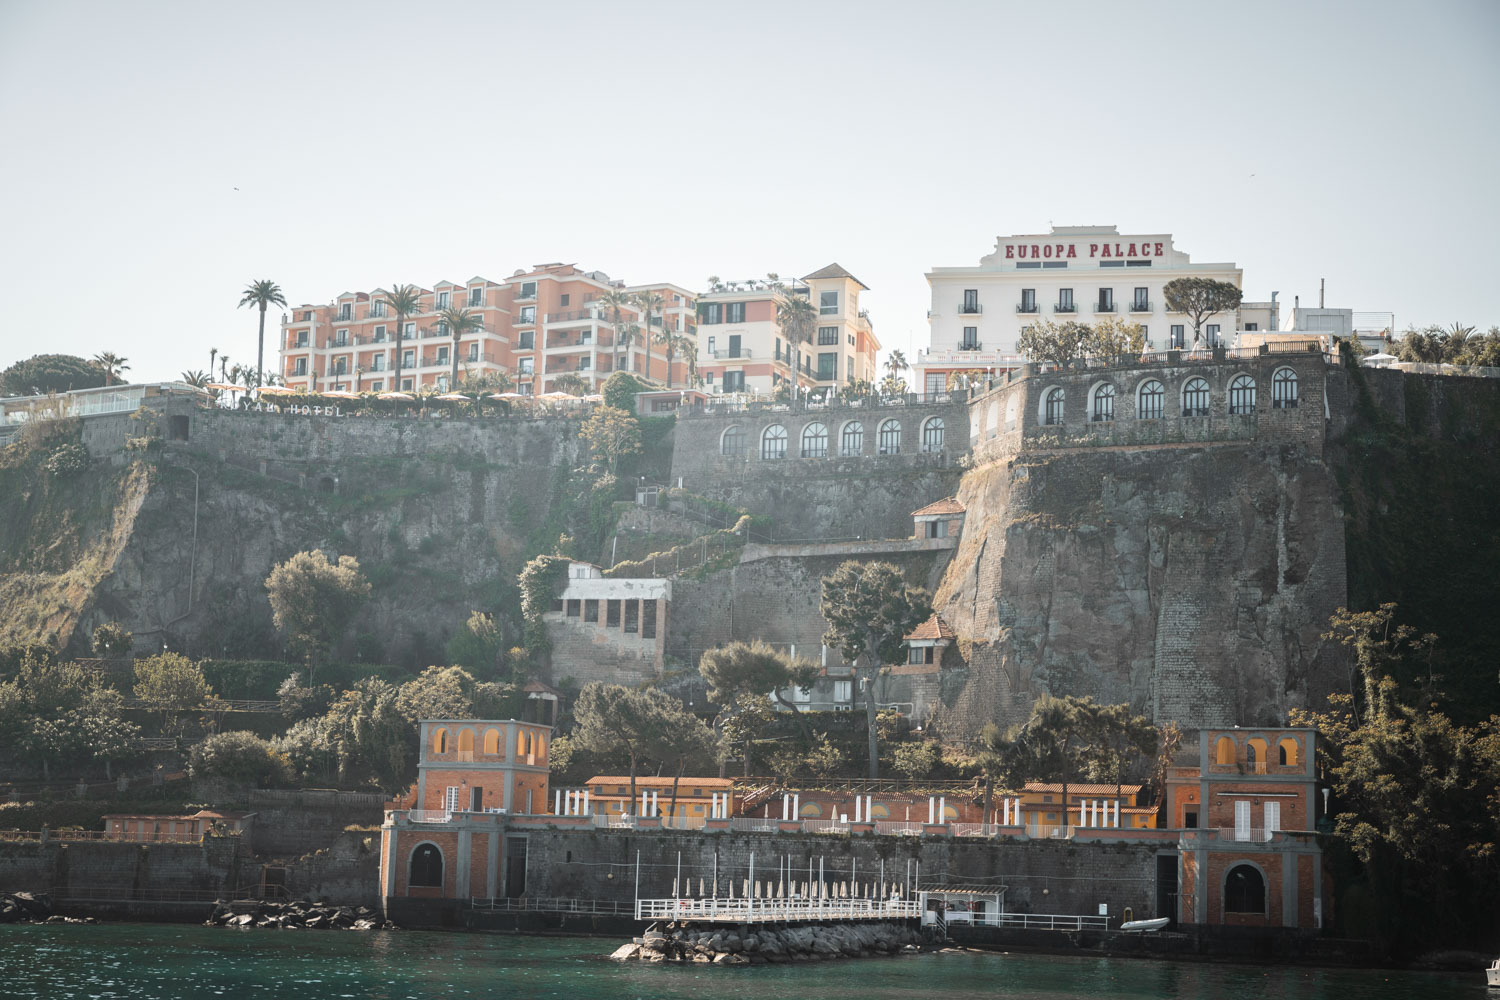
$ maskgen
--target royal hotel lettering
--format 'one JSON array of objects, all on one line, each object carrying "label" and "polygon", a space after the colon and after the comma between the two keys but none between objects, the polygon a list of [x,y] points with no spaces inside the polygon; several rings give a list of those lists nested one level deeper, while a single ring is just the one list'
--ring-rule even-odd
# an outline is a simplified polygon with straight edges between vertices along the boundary
[{"label": "royal hotel lettering", "polygon": [[[1066,259],[1078,257],[1078,244],[1006,244],[1005,249],[1005,259]],[[1164,242],[1091,244],[1089,248],[1089,258],[1138,257],[1164,257]]]}]

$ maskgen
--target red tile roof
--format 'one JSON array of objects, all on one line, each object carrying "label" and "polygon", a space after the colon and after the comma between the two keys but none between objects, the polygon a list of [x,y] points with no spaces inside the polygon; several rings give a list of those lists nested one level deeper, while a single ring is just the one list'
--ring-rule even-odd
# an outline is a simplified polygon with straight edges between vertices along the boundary
[{"label": "red tile roof", "polygon": [[[734,785],[734,779],[711,777],[694,777],[685,775],[679,781],[679,789],[684,791],[690,786],[721,788]],[[637,788],[670,788],[674,781],[673,777],[646,776],[638,775],[635,780]],[[630,782],[629,776],[606,776],[594,776],[585,783],[590,786],[601,784],[629,786]]]},{"label": "red tile roof", "polygon": [[940,639],[951,640],[956,639],[956,632],[939,614],[935,613],[904,638],[908,640],[936,640]]},{"label": "red tile roof", "polygon": [[966,513],[966,508],[955,496],[942,499],[913,512],[911,516],[943,515],[960,514]]},{"label": "red tile roof", "polygon": [[[1126,784],[1118,786],[1112,784],[1076,783],[1069,782],[1068,787],[1069,794],[1092,795],[1115,795],[1118,787],[1119,793],[1126,796],[1139,793],[1142,787],[1138,784]],[[1024,790],[1030,792],[1054,792],[1061,793],[1063,787],[1061,783],[1026,782]]]}]

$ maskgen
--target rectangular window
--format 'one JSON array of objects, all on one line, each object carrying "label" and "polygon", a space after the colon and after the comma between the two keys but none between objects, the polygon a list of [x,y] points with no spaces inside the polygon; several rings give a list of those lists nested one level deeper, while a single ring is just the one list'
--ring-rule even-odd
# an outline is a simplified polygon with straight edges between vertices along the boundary
[{"label": "rectangular window", "polygon": [[591,358],[587,357],[580,358],[576,369],[580,371],[591,370]]},{"label": "rectangular window", "polygon": [[[733,358],[738,358],[742,356],[741,351],[741,335],[735,334],[731,334],[728,338],[728,357]],[[748,356],[747,352],[744,356]]]},{"label": "rectangular window", "polygon": [[910,646],[908,652],[908,663],[914,665],[923,664],[925,660],[924,648],[917,646]]},{"label": "rectangular window", "polygon": [[825,381],[837,379],[837,367],[838,355],[834,353],[820,353],[818,357],[818,380]]},{"label": "rectangular window", "polygon": [[527,358],[519,359],[519,373],[523,375],[530,375],[534,374],[534,358]]},{"label": "rectangular window", "polygon": [[349,337],[349,329],[340,329],[336,331],[334,346],[343,347],[348,345]]},{"label": "rectangular window", "polygon": [[373,392],[381,392],[384,388],[384,381],[380,379],[371,381],[369,388]]},{"label": "rectangular window", "polygon": [[701,322],[705,324],[718,324],[722,323],[723,309],[721,303],[706,303],[701,306],[702,312],[702,317]]},{"label": "rectangular window", "polygon": [[402,380],[401,387],[402,391],[410,391],[413,387],[413,378],[403,378]]},{"label": "rectangular window", "polygon": [[570,303],[570,294],[566,293],[562,293],[560,296],[560,300],[559,304],[562,306],[568,306]]},{"label": "rectangular window", "polygon": [[724,392],[738,392],[744,390],[744,375],[743,371],[728,371],[723,374],[722,384]]},{"label": "rectangular window", "polygon": [[369,316],[372,318],[382,318],[386,316],[386,301],[380,300],[371,303],[369,310]]},{"label": "rectangular window", "polygon": [[476,287],[469,290],[469,306],[474,307],[478,307],[484,305],[484,289],[480,287]]},{"label": "rectangular window", "polygon": [[1066,261],[1044,261],[1041,265],[1043,269],[1056,269],[1067,268],[1068,264]]},{"label": "rectangular window", "polygon": [[409,337],[414,337],[416,332],[416,324],[413,322],[407,322],[405,325],[404,336]]},{"label": "rectangular window", "polygon": [[833,697],[835,703],[841,705],[850,704],[852,701],[852,681],[843,680],[834,682],[834,692]]},{"label": "rectangular window", "polygon": [[470,362],[477,362],[479,359],[479,346],[477,343],[469,345],[466,360]]},{"label": "rectangular window", "polygon": [[637,600],[632,599],[624,601],[624,624],[623,631],[629,633],[635,633],[639,631],[639,618],[640,606]]},{"label": "rectangular window", "polygon": [[1100,267],[1105,268],[1124,267],[1124,261],[1116,260],[1106,260],[1100,262]]},{"label": "rectangular window", "polygon": [[959,350],[979,350],[979,342],[977,334],[977,327],[963,327],[963,336],[959,346]]},{"label": "rectangular window", "polygon": [[297,334],[295,344],[296,347],[307,347],[309,343],[309,335],[308,331],[299,331]]},{"label": "rectangular window", "polygon": [[727,303],[725,322],[733,324],[745,322],[745,303],[741,302]]},{"label": "rectangular window", "polygon": [[1098,309],[1099,312],[1114,312],[1113,288],[1099,288]]},{"label": "rectangular window", "polygon": [[352,305],[349,303],[342,303],[338,305],[337,320],[346,321],[352,319]]},{"label": "rectangular window", "polygon": [[839,310],[838,303],[838,291],[822,291],[820,294],[820,304],[819,311],[820,315],[833,315],[837,314]]},{"label": "rectangular window", "polygon": [[591,599],[583,601],[583,621],[591,623],[597,623],[599,618],[599,601],[595,599]]},{"label": "rectangular window", "polygon": [[437,292],[436,299],[436,308],[440,310],[450,307],[450,292],[446,291]]},{"label": "rectangular window", "polygon": [[293,371],[294,375],[307,375],[307,358],[297,358],[295,364],[295,366]]},{"label": "rectangular window", "polygon": [[1170,336],[1169,349],[1182,349],[1184,345],[1185,327],[1180,324],[1173,324],[1170,328]]},{"label": "rectangular window", "polygon": [[436,364],[446,364],[449,360],[449,349],[447,346],[438,348],[436,360]]},{"label": "rectangular window", "polygon": [[1030,261],[1026,261],[1024,262],[1018,262],[1016,265],[1017,269],[1040,269],[1040,262]]},{"label": "rectangular window", "polygon": [[653,599],[642,600],[641,609],[641,634],[643,638],[655,638],[657,634],[657,601]]},{"label": "rectangular window", "polygon": [[611,628],[618,628],[620,624],[621,614],[621,601],[616,599],[606,600],[606,627]]},{"label": "rectangular window", "polygon": [[535,306],[526,306],[521,308],[519,322],[525,324],[535,324]]},{"label": "rectangular window", "polygon": [[525,350],[534,349],[535,337],[535,331],[527,330],[519,333],[518,349]]},{"label": "rectangular window", "polygon": [[1152,266],[1153,262],[1152,260],[1126,260],[1126,265],[1130,267],[1147,267]]},{"label": "rectangular window", "polygon": [[1243,842],[1250,840],[1251,802],[1245,800],[1235,801],[1235,827],[1234,840]]},{"label": "rectangular window", "polygon": [[924,392],[930,395],[943,392],[946,388],[946,375],[942,373],[932,373],[928,372],[925,377],[925,383]]},{"label": "rectangular window", "polygon": [[976,314],[980,311],[978,299],[978,289],[965,289],[963,293],[963,300],[961,311],[966,314]]},{"label": "rectangular window", "polygon": [[524,300],[532,299],[536,297],[537,285],[535,281],[522,282],[518,298]]},{"label": "rectangular window", "polygon": [[1063,288],[1059,290],[1059,296],[1057,307],[1057,312],[1074,312],[1075,310],[1073,295],[1073,289],[1069,288]]},{"label": "rectangular window", "polygon": [[1145,287],[1135,287],[1133,291],[1133,309],[1136,311],[1149,311],[1149,289]]},{"label": "rectangular window", "polygon": [[1033,313],[1037,311],[1035,293],[1035,289],[1026,288],[1022,289],[1020,311],[1024,313]]},{"label": "rectangular window", "polygon": [[823,346],[837,345],[838,341],[838,327],[818,327],[818,345]]},{"label": "rectangular window", "polygon": [[451,812],[458,811],[458,799],[460,790],[458,786],[446,786],[444,800],[445,804],[445,810]]},{"label": "rectangular window", "polygon": [[1258,323],[1246,323],[1244,329],[1248,332],[1254,332],[1258,331]]},{"label": "rectangular window", "polygon": [[1281,830],[1281,802],[1265,802],[1264,807],[1264,816],[1265,830],[1268,835]]},{"label": "rectangular window", "polygon": [[566,607],[565,611],[566,617],[580,617],[582,608],[581,609],[582,602],[578,599],[570,599],[566,601]]},{"label": "rectangular window", "polygon": [[1209,346],[1218,346],[1220,327],[1218,324],[1210,324],[1205,327],[1206,335],[1206,339]]},{"label": "rectangular window", "polygon": [[415,365],[415,350],[407,350],[403,352],[403,358],[402,367],[411,367]]},{"label": "rectangular window", "polygon": [[373,331],[373,342],[380,343],[386,341],[387,329],[385,325],[377,325]]}]

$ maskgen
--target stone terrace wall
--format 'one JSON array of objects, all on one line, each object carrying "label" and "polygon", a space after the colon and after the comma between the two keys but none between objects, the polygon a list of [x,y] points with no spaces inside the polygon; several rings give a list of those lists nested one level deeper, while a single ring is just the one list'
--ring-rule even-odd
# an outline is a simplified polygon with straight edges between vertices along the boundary
[{"label": "stone terrace wall", "polygon": [[[910,512],[954,492],[959,474],[957,461],[969,448],[968,408],[961,392],[922,402],[915,395],[892,405],[866,399],[856,406],[841,400],[827,406],[753,404],[740,410],[715,409],[678,415],[671,475],[674,486],[680,478],[686,490],[772,517],[771,535],[776,541],[905,537],[911,534]],[[803,429],[816,422],[828,429],[828,458],[800,458]],[[762,459],[761,441],[767,427],[780,424],[788,433],[785,459]],[[879,455],[879,427],[892,418],[901,425],[900,454]],[[840,456],[842,429],[857,422],[864,430],[860,455]],[[944,421],[942,448],[924,453],[922,429],[932,417]],[[733,426],[743,429],[747,444],[743,454],[723,455],[724,433]]]}]

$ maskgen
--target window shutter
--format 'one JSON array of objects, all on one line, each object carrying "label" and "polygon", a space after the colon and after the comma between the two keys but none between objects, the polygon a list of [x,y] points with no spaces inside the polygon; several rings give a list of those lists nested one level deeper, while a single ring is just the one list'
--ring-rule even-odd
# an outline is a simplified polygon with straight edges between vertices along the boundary
[{"label": "window shutter", "polygon": [[1281,829],[1280,822],[1281,806],[1281,802],[1267,802],[1264,807],[1265,817],[1265,829],[1268,835]]},{"label": "window shutter", "polygon": [[1250,836],[1251,804],[1248,800],[1235,801],[1235,841],[1248,841]]}]

